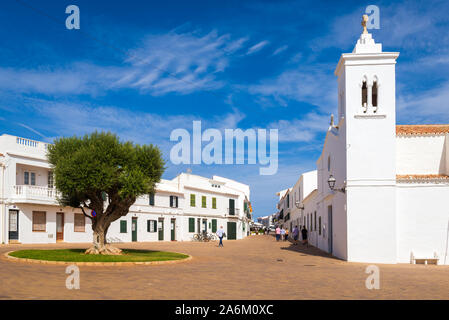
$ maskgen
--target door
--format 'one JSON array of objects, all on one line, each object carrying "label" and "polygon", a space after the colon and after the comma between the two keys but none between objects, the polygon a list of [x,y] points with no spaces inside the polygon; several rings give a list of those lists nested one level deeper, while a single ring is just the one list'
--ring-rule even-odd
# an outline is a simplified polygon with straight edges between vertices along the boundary
[{"label": "door", "polygon": [[230,240],[236,240],[236,232],[237,230],[236,226],[236,222],[227,222],[227,239]]},{"label": "door", "polygon": [[159,241],[163,241],[164,239],[164,218],[159,218],[158,221],[158,239]]},{"label": "door", "polygon": [[137,241],[137,219],[138,218],[134,217],[132,219],[132,229],[131,227],[132,233],[132,241],[135,242]]},{"label": "door", "polygon": [[207,219],[203,219],[203,231],[207,233]]},{"label": "door", "polygon": [[59,241],[63,241],[64,239],[64,213],[60,212],[56,213],[56,240]]},{"label": "door", "polygon": [[171,241],[175,241],[176,240],[175,237],[176,223],[176,219],[171,219]]},{"label": "door", "polygon": [[328,252],[332,254],[333,250],[333,243],[332,218],[332,205],[330,206],[328,206]]},{"label": "door", "polygon": [[19,220],[19,214],[18,210],[9,210],[9,240],[18,240]]}]

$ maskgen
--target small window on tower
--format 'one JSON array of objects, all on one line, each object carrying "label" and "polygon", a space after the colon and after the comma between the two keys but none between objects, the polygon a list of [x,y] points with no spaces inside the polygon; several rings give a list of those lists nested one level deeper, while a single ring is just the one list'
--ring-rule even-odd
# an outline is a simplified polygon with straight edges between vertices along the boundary
[{"label": "small window on tower", "polygon": [[362,106],[366,106],[364,105],[367,104],[367,82],[365,81],[363,81],[362,88]]},{"label": "small window on tower", "polygon": [[378,105],[378,88],[376,80],[374,83],[373,81],[372,94],[372,103],[373,107],[377,107]]}]

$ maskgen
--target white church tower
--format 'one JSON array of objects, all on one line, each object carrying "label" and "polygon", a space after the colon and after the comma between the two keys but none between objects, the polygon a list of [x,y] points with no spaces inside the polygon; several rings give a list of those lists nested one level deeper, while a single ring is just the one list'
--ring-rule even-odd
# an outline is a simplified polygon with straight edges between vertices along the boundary
[{"label": "white church tower", "polygon": [[399,52],[382,52],[382,44],[376,43],[365,27],[369,16],[364,15],[362,23],[364,29],[352,53],[342,54],[335,72],[338,78],[339,110],[337,122],[343,125],[342,131],[346,145],[346,203],[345,208],[347,215],[347,261],[368,262],[396,263],[397,250],[396,245],[396,173],[395,92],[395,65]]}]

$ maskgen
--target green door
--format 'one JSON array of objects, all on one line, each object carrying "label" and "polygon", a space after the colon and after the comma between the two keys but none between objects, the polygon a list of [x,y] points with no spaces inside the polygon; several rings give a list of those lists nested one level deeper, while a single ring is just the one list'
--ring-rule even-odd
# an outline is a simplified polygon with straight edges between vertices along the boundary
[{"label": "green door", "polygon": [[133,216],[132,221],[132,241],[135,242],[137,241],[137,218],[134,218]]},{"label": "green door", "polygon": [[236,240],[237,236],[236,232],[237,230],[236,226],[236,222],[227,222],[227,239],[230,240]]},{"label": "green door", "polygon": [[175,234],[176,222],[175,224],[176,219],[171,219],[171,241],[175,241],[176,240],[175,238]]},{"label": "green door", "polygon": [[159,218],[158,221],[158,239],[159,241],[163,241],[164,239],[164,218]]}]

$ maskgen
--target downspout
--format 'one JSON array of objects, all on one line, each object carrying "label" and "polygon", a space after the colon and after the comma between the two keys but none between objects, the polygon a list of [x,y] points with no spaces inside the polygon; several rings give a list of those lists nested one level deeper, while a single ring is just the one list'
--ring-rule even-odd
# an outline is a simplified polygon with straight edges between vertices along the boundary
[{"label": "downspout", "polygon": [[1,193],[1,236],[1,243],[4,244],[5,242],[5,234],[6,230],[5,225],[5,218],[6,210],[5,205],[4,190],[5,182],[4,184],[5,178],[5,164],[2,162],[0,162],[0,166],[2,170],[1,181],[1,187],[0,185]]}]

